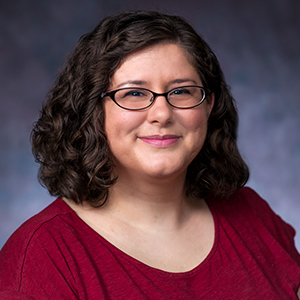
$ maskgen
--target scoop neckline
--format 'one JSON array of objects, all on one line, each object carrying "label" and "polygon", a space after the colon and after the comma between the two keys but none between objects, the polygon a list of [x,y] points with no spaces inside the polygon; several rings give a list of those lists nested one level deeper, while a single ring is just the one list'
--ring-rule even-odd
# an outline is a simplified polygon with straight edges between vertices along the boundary
[{"label": "scoop neckline", "polygon": [[115,253],[117,257],[121,257],[123,258],[132,264],[141,268],[146,269],[151,272],[158,274],[162,276],[173,277],[188,277],[192,276],[197,273],[203,268],[207,265],[214,255],[218,247],[219,243],[219,228],[218,224],[219,222],[214,209],[213,205],[207,201],[206,202],[211,213],[213,218],[214,228],[214,238],[213,245],[206,257],[196,266],[190,270],[181,272],[172,272],[153,267],[141,261],[126,253],[117,247],[97,232],[79,217],[76,213],[63,199],[59,198],[65,207],[68,211],[80,225],[92,234],[111,251]]}]

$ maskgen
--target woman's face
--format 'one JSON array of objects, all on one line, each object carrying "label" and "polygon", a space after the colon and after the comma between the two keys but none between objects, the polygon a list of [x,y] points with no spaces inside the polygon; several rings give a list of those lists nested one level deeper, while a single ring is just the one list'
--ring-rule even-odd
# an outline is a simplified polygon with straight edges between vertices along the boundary
[{"label": "woman's face", "polygon": [[[115,161],[117,174],[121,180],[122,176],[142,178],[171,178],[177,176],[185,176],[187,167],[203,146],[207,131],[207,123],[213,104],[213,95],[199,106],[191,109],[178,109],[171,107],[163,96],[156,97],[154,104],[150,108],[139,111],[131,111],[120,108],[108,97],[104,97],[105,129],[109,145]],[[183,85],[195,85],[202,86],[199,76],[187,56],[184,49],[177,45],[169,43],[152,46],[128,56],[117,70],[112,78],[110,90],[128,87],[137,87],[149,89],[157,93],[162,93]]]}]

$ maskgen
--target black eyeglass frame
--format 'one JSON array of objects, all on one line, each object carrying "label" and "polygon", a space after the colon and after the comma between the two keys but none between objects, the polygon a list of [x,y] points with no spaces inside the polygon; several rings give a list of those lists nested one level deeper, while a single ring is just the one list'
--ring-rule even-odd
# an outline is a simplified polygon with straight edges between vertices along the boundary
[{"label": "black eyeglass frame", "polygon": [[[150,90],[145,88],[135,87],[130,87],[122,88],[108,92],[105,92],[101,93],[100,98],[101,99],[108,96],[109,97],[113,100],[115,104],[119,106],[121,108],[126,110],[137,111],[144,110],[150,107],[154,103],[156,98],[159,96],[164,96],[167,102],[170,106],[175,108],[178,109],[190,109],[198,106],[203,103],[206,98],[212,93],[207,89],[201,86],[191,85],[187,86],[180,86],[172,89],[164,93],[156,93]],[[149,92],[154,96],[150,99],[150,103],[148,106],[141,108],[135,109],[137,108],[127,108],[120,105],[115,99],[115,95],[118,91],[122,90],[126,90],[126,89],[130,90],[133,89],[144,90]],[[178,107],[170,103],[168,97],[171,92],[175,90],[183,88],[187,88],[188,87],[196,87],[202,89],[204,93],[204,95],[201,101],[195,105],[188,107]]]}]

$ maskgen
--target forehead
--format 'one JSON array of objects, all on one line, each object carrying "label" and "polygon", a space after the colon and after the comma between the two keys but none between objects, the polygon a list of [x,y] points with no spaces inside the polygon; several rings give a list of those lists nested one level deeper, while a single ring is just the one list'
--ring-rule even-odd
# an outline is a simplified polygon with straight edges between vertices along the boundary
[{"label": "forehead", "polygon": [[180,76],[195,76],[200,77],[190,55],[185,48],[180,45],[173,43],[160,43],[139,50],[126,56],[113,75],[111,79],[111,84],[116,84],[116,81],[127,79],[131,76],[137,80],[139,76],[142,77],[149,78],[154,75],[165,77]]},{"label": "forehead", "polygon": [[162,42],[156,43],[142,48],[127,55],[123,58],[119,66],[120,67],[124,62],[140,55],[144,53],[150,53],[158,49],[165,48],[166,46],[170,46],[174,49],[175,48],[180,49],[180,50],[185,57],[189,62],[191,64],[196,67],[195,62],[192,55],[184,46],[179,43],[177,43],[170,41],[164,41]]}]

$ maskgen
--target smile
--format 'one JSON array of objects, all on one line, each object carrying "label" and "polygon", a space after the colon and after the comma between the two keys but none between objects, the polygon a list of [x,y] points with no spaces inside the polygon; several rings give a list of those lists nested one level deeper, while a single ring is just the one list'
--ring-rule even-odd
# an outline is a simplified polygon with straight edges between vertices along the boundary
[{"label": "smile", "polygon": [[163,147],[170,146],[174,144],[178,141],[180,137],[175,135],[164,135],[162,136],[158,135],[154,135],[152,136],[140,137],[139,139],[148,144],[159,147]]}]

